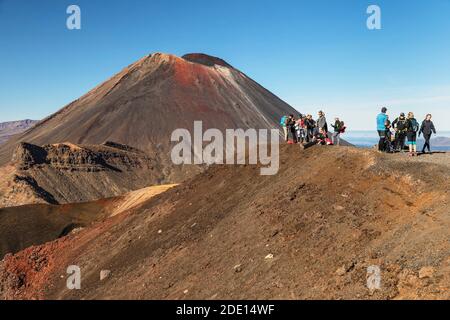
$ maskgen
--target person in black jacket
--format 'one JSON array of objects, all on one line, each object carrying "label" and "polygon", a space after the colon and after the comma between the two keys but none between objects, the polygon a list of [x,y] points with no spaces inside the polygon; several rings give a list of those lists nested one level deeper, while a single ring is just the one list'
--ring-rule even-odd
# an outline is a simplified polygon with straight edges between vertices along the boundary
[{"label": "person in black jacket", "polygon": [[311,142],[313,139],[315,132],[316,123],[311,114],[308,114],[306,117],[305,122],[307,133],[306,132],[307,142]]},{"label": "person in black jacket", "polygon": [[404,113],[402,112],[399,117],[395,119],[392,123],[392,126],[395,131],[395,149],[398,151],[403,151],[405,145],[405,141],[407,133],[407,120]]},{"label": "person in black jacket", "polygon": [[288,136],[292,137],[292,143],[297,143],[296,133],[295,130],[295,126],[296,122],[293,114],[292,114],[287,118],[285,123],[287,128]]},{"label": "person in black jacket", "polygon": [[432,115],[428,113],[425,119],[422,123],[419,133],[419,138],[422,132],[425,140],[425,143],[423,147],[422,153],[425,153],[425,149],[427,148],[429,153],[431,153],[430,139],[432,134],[432,133],[436,134],[436,130],[434,124],[431,119],[432,119]]},{"label": "person in black jacket", "polygon": [[409,112],[408,114],[407,121],[407,136],[409,148],[409,155],[412,156],[417,156],[417,133],[419,132],[420,128],[420,127],[415,117],[413,112]]}]

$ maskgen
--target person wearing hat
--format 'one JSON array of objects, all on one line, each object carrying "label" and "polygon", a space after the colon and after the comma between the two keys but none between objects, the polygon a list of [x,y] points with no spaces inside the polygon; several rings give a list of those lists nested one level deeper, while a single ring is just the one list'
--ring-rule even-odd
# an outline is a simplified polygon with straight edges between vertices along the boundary
[{"label": "person wearing hat", "polygon": [[392,123],[392,127],[394,128],[395,132],[395,149],[398,151],[403,151],[405,145],[405,141],[407,134],[407,119],[405,115],[406,114],[402,112],[399,117],[395,119]]}]

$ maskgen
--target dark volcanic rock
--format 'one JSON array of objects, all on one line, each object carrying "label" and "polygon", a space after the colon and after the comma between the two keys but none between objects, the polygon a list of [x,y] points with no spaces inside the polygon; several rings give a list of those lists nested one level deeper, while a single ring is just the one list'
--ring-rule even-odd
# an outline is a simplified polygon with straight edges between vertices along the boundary
[{"label": "dark volcanic rock", "polygon": [[128,146],[112,142],[108,142],[102,145],[78,145],[69,143],[49,144],[42,147],[27,143],[20,143],[16,149],[13,157],[14,171],[4,177],[3,181],[0,185],[0,206],[12,206],[40,202],[55,204],[62,203],[90,201],[108,197],[117,196],[130,191],[165,182],[163,171],[155,160],[142,151]]},{"label": "dark volcanic rock", "polygon": [[33,166],[45,163],[47,160],[47,152],[44,148],[28,143],[22,142],[16,149],[13,155],[12,161],[19,169],[24,170],[28,169]]}]

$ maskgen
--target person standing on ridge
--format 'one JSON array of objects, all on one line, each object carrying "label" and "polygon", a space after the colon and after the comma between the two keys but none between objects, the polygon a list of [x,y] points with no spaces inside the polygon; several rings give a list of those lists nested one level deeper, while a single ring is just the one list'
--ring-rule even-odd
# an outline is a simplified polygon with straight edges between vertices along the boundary
[{"label": "person standing on ridge", "polygon": [[420,129],[419,125],[412,112],[408,112],[407,127],[407,134],[409,149],[409,155],[412,156],[417,156],[417,134]]},{"label": "person standing on ridge", "polygon": [[340,121],[338,117],[335,118],[335,122],[334,126],[333,124],[330,125],[334,128],[334,132],[332,136],[332,141],[334,145],[340,145],[340,135],[342,132],[344,127],[344,123],[341,121]]},{"label": "person standing on ridge", "polygon": [[305,142],[306,137],[305,126],[305,117],[302,115],[301,114],[299,118],[296,122],[296,130],[297,140],[300,144],[301,143]]},{"label": "person standing on ridge", "polygon": [[385,125],[386,134],[385,143],[385,151],[389,153],[393,153],[394,151],[394,147],[392,141],[392,136],[391,127],[392,129],[391,121],[388,119],[387,118]]},{"label": "person standing on ridge", "polygon": [[387,114],[386,114],[388,110],[386,107],[383,107],[380,114],[378,114],[376,122],[377,122],[377,131],[380,138],[378,146],[378,150],[382,152],[383,151],[385,151],[386,129],[386,125],[385,127],[386,122],[389,118]]},{"label": "person standing on ridge", "polygon": [[328,127],[326,117],[325,119],[325,114],[323,111],[319,111],[318,113],[319,117],[316,123],[317,123],[317,128],[319,132],[321,128],[325,134],[326,136],[328,132]]},{"label": "person standing on ridge", "polygon": [[295,119],[293,114],[291,114],[286,120],[285,125],[286,123],[287,133],[287,142],[290,143],[289,136],[290,134],[292,138],[292,143],[297,143],[297,141],[295,129],[295,123],[296,125]]},{"label": "person standing on ridge", "polygon": [[398,151],[403,151],[405,145],[405,141],[407,132],[407,120],[404,113],[402,112],[399,117],[395,119],[392,123],[392,127],[394,128],[395,132],[395,149]]},{"label": "person standing on ridge", "polygon": [[429,153],[431,153],[430,138],[431,140],[432,133],[436,134],[436,130],[434,124],[432,120],[432,116],[431,114],[427,114],[425,119],[422,123],[419,133],[419,138],[422,132],[425,140],[425,143],[423,147],[422,153],[425,153],[425,149],[427,148]]},{"label": "person standing on ridge", "polygon": [[285,142],[289,141],[288,140],[288,131],[286,123],[287,123],[287,118],[288,118],[287,116],[283,116],[280,121],[280,125],[282,126],[284,135]]},{"label": "person standing on ridge", "polygon": [[313,139],[315,132],[316,123],[315,122],[311,114],[308,114],[305,121],[306,128],[307,142],[311,142]]}]

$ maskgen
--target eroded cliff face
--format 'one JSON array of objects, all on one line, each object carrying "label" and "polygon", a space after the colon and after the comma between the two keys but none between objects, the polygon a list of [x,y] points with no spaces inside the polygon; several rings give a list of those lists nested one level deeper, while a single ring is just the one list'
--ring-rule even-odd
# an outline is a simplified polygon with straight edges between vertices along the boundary
[{"label": "eroded cliff face", "polygon": [[0,205],[4,207],[35,203],[47,203],[54,204],[89,201],[118,195],[152,185],[156,185],[164,182],[163,173],[156,161],[140,150],[124,145],[112,142],[107,142],[101,145],[80,145],[69,143],[63,143],[40,146],[28,143],[20,143],[15,150],[10,165],[2,168],[0,173],[4,179],[0,186]]},{"label": "eroded cliff face", "polygon": [[106,142],[105,144],[97,146],[93,145],[78,145],[70,143],[64,143],[40,146],[27,143],[21,143],[17,148],[13,156],[12,162],[19,170],[28,170],[34,168],[42,168],[46,166],[50,166],[56,169],[72,171],[84,171],[89,172],[113,170],[119,171],[127,171],[137,169],[145,169],[152,170],[155,164],[153,160],[143,152],[137,149],[127,146],[111,142]]}]

